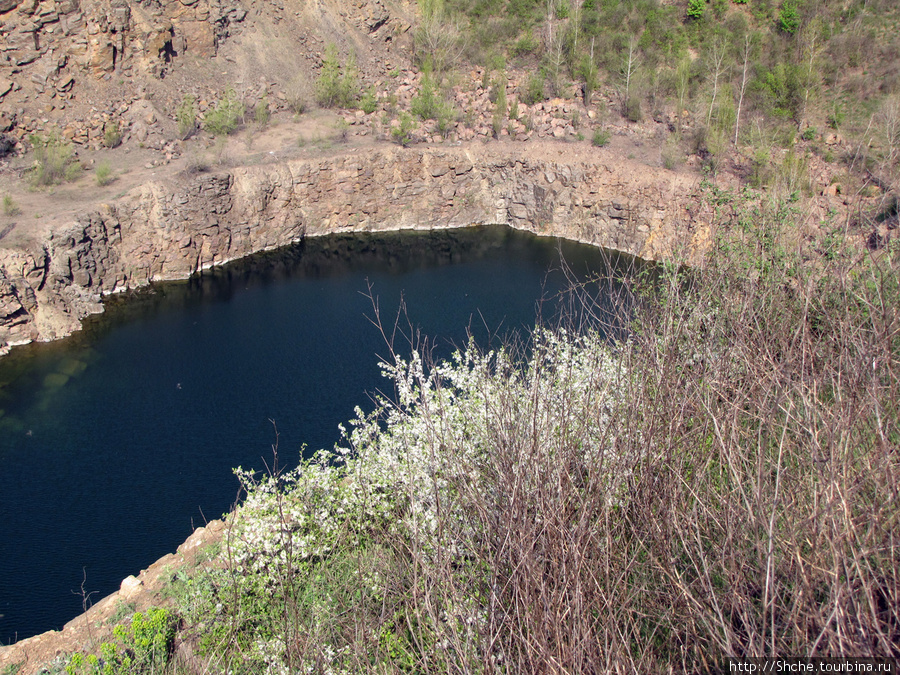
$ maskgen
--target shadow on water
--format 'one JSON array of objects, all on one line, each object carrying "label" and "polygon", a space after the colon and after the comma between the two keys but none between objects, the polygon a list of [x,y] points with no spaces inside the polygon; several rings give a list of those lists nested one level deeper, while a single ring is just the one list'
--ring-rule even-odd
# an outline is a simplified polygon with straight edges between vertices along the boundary
[{"label": "shadow on water", "polygon": [[377,360],[386,350],[384,340],[370,321],[372,302],[366,295],[369,285],[390,322],[403,302],[414,330],[433,338],[436,358],[445,357],[471,333],[482,347],[492,338],[528,333],[539,317],[553,324],[564,309],[568,276],[560,271],[562,257],[575,278],[591,273],[625,275],[635,261],[576,244],[535,237],[498,226],[438,232],[411,232],[321,237],[207,271],[187,281],[161,284],[107,299],[105,313],[88,319],[82,331],[63,341],[17,347],[0,364],[0,579],[0,643],[59,627],[82,610],[76,591],[86,573],[88,590],[103,596],[115,590],[122,579],[176,548],[203,519],[218,517],[229,508],[237,486],[230,469],[239,465],[261,468],[272,443],[271,419],[277,422],[283,454],[332,447],[339,439],[338,427],[383,384]]}]

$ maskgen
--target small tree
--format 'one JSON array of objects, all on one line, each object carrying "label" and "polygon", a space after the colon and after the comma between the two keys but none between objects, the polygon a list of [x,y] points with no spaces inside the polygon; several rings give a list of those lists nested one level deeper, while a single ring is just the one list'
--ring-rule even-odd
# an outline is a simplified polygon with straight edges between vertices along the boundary
[{"label": "small tree", "polygon": [[176,120],[179,136],[183,141],[193,135],[197,128],[197,119],[196,98],[190,94],[185,94],[181,102],[176,110]]},{"label": "small tree", "polygon": [[629,39],[627,51],[621,70],[621,78],[619,93],[620,97],[621,113],[632,121],[640,121],[640,99],[633,92],[638,67],[640,60],[640,54],[638,48],[638,39],[634,35]]},{"label": "small tree", "polygon": [[122,134],[117,122],[111,120],[104,123],[104,145],[108,148],[114,148],[119,146],[122,141]]},{"label": "small tree", "polygon": [[204,123],[205,129],[215,136],[223,136],[233,133],[244,116],[244,105],[238,98],[233,88],[229,87],[218,101],[214,110],[207,113]]},{"label": "small tree", "polygon": [[45,186],[54,185],[62,182],[75,180],[81,172],[82,168],[75,156],[75,152],[71,143],[59,135],[55,130],[46,135],[33,134],[28,137],[34,149],[35,163],[31,173],[33,183],[38,186]]},{"label": "small tree", "polygon": [[800,26],[800,17],[798,9],[797,0],[785,0],[781,8],[779,15],[779,27],[785,32],[792,36],[796,34]]},{"label": "small tree", "polygon": [[356,67],[355,58],[352,53],[344,66],[339,62],[337,48],[334,43],[330,43],[326,48],[321,71],[316,81],[316,99],[320,105],[327,108],[336,107],[350,107],[358,97],[358,72]]},{"label": "small tree", "polygon": [[594,44],[595,38],[592,38],[590,55],[584,55],[579,67],[579,74],[584,81],[583,98],[583,102],[585,106],[589,105],[593,91],[599,86],[599,70],[594,59]]},{"label": "small tree", "polygon": [[263,129],[268,125],[270,118],[269,102],[267,96],[263,96],[261,100],[256,105],[254,112],[254,120],[259,129]]},{"label": "small tree", "polygon": [[399,118],[399,125],[392,128],[391,133],[393,139],[403,147],[407,147],[412,141],[412,133],[415,127],[415,123],[411,115],[403,111]]},{"label": "small tree", "polygon": [[421,21],[414,34],[416,58],[420,65],[429,67],[439,74],[449,70],[459,59],[467,45],[457,24],[448,19],[443,0],[418,0],[421,16]]}]

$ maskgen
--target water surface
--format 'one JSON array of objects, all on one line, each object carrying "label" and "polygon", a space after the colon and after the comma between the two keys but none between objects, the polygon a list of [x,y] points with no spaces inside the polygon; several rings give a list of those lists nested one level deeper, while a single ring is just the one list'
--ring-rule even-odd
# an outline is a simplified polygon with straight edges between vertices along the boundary
[{"label": "water surface", "polygon": [[[281,460],[295,464],[304,448],[331,448],[339,438],[338,424],[352,418],[355,405],[371,408],[370,393],[389,384],[379,375],[378,358],[388,353],[382,333],[373,324],[373,293],[389,330],[403,301],[409,315],[402,325],[431,338],[437,357],[445,357],[471,333],[482,345],[517,331],[526,335],[540,315],[551,319],[558,309],[557,294],[566,286],[559,255],[579,274],[606,269],[606,258],[595,249],[500,228],[475,228],[448,232],[326,237],[226,266],[186,282],[161,284],[139,293],[108,300],[106,314],[89,319],[83,331],[61,342],[17,348],[0,363],[0,640],[3,644],[61,626],[82,611],[81,586],[97,600],[117,589],[121,580],[175,549],[203,520],[221,517],[236,497],[238,485],[230,470],[237,466],[260,468],[270,459],[277,424]],[[408,354],[409,345],[399,338],[397,350]]]}]

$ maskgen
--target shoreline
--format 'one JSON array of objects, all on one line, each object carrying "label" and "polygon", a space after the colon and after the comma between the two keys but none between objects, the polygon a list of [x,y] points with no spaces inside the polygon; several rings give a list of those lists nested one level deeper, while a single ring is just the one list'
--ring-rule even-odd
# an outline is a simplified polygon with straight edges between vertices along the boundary
[{"label": "shoreline", "polygon": [[689,259],[698,257],[709,243],[709,227],[698,196],[696,176],[643,165],[608,152],[567,149],[566,161],[548,161],[544,145],[475,145],[461,147],[373,147],[363,152],[351,147],[338,154],[193,174],[187,182],[179,175],[138,185],[116,200],[59,216],[53,226],[11,247],[0,248],[0,355],[15,345],[59,339],[79,329],[83,318],[102,311],[101,298],[159,281],[186,279],[195,273],[261,252],[276,249],[307,237],[335,233],[446,229],[495,223],[540,235],[554,236],[651,260],[670,258],[677,250]]}]

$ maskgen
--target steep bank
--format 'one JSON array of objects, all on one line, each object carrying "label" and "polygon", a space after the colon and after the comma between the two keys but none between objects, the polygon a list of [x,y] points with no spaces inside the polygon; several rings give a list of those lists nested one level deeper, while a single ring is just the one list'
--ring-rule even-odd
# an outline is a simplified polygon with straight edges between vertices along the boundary
[{"label": "steep bank", "polygon": [[28,341],[58,339],[78,329],[84,316],[102,311],[101,296],[163,280],[181,279],[213,265],[294,242],[304,237],[343,231],[448,228],[496,222],[540,234],[560,236],[652,259],[664,258],[676,249],[696,252],[704,248],[707,232],[696,195],[696,177],[649,167],[586,147],[558,149],[560,161],[554,161],[546,146],[477,145],[407,150],[388,146],[353,150],[328,156],[212,172],[183,172],[137,187],[120,198],[62,219],[41,235],[0,250],[0,351]]}]

